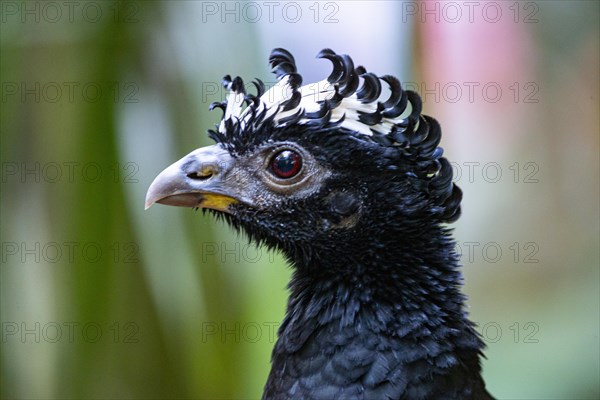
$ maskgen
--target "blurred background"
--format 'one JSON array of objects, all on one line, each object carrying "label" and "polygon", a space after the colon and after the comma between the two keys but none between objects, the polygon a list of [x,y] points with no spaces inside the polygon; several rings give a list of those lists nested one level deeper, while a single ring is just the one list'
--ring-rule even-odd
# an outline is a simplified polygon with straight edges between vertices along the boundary
[{"label": "blurred background", "polygon": [[326,77],[331,63],[314,57],[325,46],[352,56],[356,63],[379,75],[393,74],[424,98],[424,112],[440,119],[444,132],[442,144],[465,194],[462,218],[455,224],[457,247],[462,256],[471,316],[488,345],[483,371],[490,391],[500,399],[599,399],[599,93],[600,3],[596,1],[482,2],[349,2],[77,1],[73,2],[1,1],[1,269],[1,394],[9,399],[108,398],[256,399],[261,395],[278,326],[284,314],[290,270],[278,255],[255,247],[210,216],[188,209],[158,206],[143,211],[144,195],[153,178],[165,167],[197,147],[211,144],[204,132],[218,122],[221,112],[208,112],[209,103],[224,99],[219,80],[227,73],[274,83],[266,62],[271,48],[284,47],[293,52],[306,84]]}]

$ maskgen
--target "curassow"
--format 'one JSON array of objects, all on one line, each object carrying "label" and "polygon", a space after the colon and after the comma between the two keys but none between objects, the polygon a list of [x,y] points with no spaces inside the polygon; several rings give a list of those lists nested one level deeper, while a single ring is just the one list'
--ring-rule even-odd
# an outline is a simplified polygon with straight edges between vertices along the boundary
[{"label": "curassow", "polygon": [[281,251],[294,269],[287,309],[272,356],[272,367],[262,398],[266,399],[491,399],[480,374],[480,358],[484,344],[466,315],[458,259],[447,223],[455,221],[460,215],[461,190],[452,182],[452,169],[438,145],[442,134],[437,120],[421,114],[421,101],[417,93],[402,90],[400,82],[391,75],[378,76],[355,64],[350,57],[325,48],[317,56],[331,61],[334,69],[326,80],[303,86],[291,53],[280,48],[272,50],[270,62],[278,81],[267,91],[260,79],[253,82],[257,94],[248,94],[241,78],[225,76],[222,83],[230,91],[225,102],[211,104],[225,112],[219,126],[207,133],[217,144],[195,150],[160,173],[149,188],[146,199],[146,209],[154,203],[209,209],[225,219],[235,228],[243,231],[255,242]]}]

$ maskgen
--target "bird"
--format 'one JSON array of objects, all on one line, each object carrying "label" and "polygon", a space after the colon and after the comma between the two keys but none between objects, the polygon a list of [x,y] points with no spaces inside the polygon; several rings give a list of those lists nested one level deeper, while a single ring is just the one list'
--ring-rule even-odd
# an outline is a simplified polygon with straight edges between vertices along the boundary
[{"label": "bird", "polygon": [[391,75],[378,75],[355,63],[350,56],[325,48],[316,57],[331,62],[332,72],[325,79],[305,85],[292,54],[284,48],[274,48],[268,59],[277,81],[269,87],[258,78],[246,86],[241,77],[224,76],[222,83],[227,92],[225,100],[209,106],[223,111],[221,121],[207,134],[216,144],[196,149],[158,174],[150,186],[145,199],[146,209],[155,203],[202,209],[226,221],[234,230],[245,233],[252,242],[280,252],[292,268],[287,307],[271,357],[271,370],[264,388],[263,399],[492,399],[481,376],[484,343],[466,312],[466,296],[461,292],[463,278],[450,224],[460,218],[462,191],[453,181],[452,164],[442,155],[440,125],[435,118],[422,114],[422,101],[417,93],[403,89],[399,80]]}]

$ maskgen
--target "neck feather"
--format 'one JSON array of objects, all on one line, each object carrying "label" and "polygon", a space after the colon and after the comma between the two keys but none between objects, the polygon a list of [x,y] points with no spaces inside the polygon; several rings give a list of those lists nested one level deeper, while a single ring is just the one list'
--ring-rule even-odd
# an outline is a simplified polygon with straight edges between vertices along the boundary
[{"label": "neck feather", "polygon": [[[286,316],[279,331],[279,339],[274,349],[272,372],[266,387],[278,390],[285,386],[274,382],[287,382],[291,385],[302,378],[304,368],[326,368],[327,363],[340,363],[341,367],[332,373],[333,379],[348,379],[352,375],[363,391],[378,388],[386,382],[390,384],[391,393],[401,394],[408,390],[421,390],[435,397],[433,390],[454,390],[455,380],[464,381],[467,392],[476,386],[485,393],[480,375],[479,357],[483,344],[463,310],[464,296],[459,292],[461,278],[450,240],[443,240],[438,247],[423,256],[414,251],[409,259],[403,251],[390,251],[381,255],[368,254],[360,259],[312,257],[311,264],[295,264],[295,272],[289,286],[291,291]],[[457,397],[472,398],[461,392],[456,392]],[[307,261],[304,255],[295,261]],[[303,392],[308,396],[314,392]]]}]

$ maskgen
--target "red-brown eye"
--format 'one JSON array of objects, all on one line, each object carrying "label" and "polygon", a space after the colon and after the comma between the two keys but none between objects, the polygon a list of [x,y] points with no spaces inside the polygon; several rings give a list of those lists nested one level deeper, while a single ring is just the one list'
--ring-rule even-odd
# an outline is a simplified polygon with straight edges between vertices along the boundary
[{"label": "red-brown eye", "polygon": [[275,155],[272,159],[270,163],[270,168],[272,172],[276,177],[284,179],[288,179],[293,177],[298,174],[301,169],[302,165],[302,159],[300,155],[296,152],[291,150],[283,150]]}]

